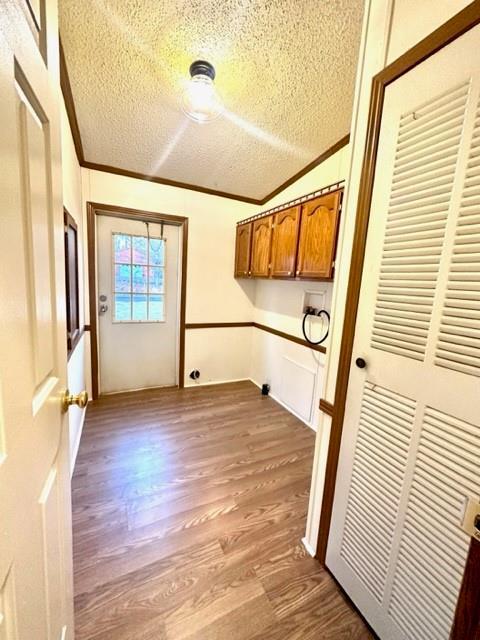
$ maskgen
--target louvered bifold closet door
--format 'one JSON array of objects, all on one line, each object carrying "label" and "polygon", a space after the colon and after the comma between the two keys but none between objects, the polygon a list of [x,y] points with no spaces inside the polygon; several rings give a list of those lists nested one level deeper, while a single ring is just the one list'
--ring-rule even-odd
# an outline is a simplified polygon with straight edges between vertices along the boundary
[{"label": "louvered bifold closet door", "polygon": [[[380,637],[386,640],[448,640],[470,541],[460,526],[466,498],[480,497],[480,47],[480,27],[476,27],[413,69],[386,89],[348,392],[344,428],[326,563]],[[359,356],[367,362],[366,368],[356,368],[355,361]]]},{"label": "louvered bifold closet door", "polygon": [[424,360],[439,266],[441,258],[460,141],[463,128],[469,83],[464,84],[430,101],[412,112],[404,114],[400,121],[391,192],[384,242],[372,337],[372,347],[420,360]]},{"label": "louvered bifold closet door", "polygon": [[437,365],[480,377],[480,100],[476,111],[471,145],[465,177],[446,294],[436,354]]}]

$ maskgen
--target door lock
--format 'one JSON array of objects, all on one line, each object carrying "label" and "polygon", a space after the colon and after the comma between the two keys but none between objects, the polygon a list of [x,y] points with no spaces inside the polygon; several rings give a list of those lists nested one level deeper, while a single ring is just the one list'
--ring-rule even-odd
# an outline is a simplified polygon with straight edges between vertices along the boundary
[{"label": "door lock", "polygon": [[461,525],[463,530],[469,535],[480,542],[480,502],[476,499],[470,498],[466,500],[466,505],[463,520]]}]

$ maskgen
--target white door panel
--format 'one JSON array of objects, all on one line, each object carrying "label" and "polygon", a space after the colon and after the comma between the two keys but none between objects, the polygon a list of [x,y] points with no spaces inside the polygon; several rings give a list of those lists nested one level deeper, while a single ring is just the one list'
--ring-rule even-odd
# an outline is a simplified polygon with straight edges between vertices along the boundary
[{"label": "white door panel", "polygon": [[24,12],[23,2],[10,3],[0,11],[0,100],[2,170],[0,176],[0,390],[0,638],[47,640],[73,636],[70,491],[68,465],[68,426],[60,404],[66,377],[65,288],[58,90],[54,56],[57,36],[56,2],[37,2],[42,9],[43,28],[50,27],[49,58],[51,69],[47,69]]},{"label": "white door panel", "polygon": [[[480,178],[479,163],[480,30],[478,26],[386,88],[369,226],[333,514],[326,562],[382,639],[442,640],[449,637],[469,544],[469,537],[459,528],[465,497],[480,495],[480,348],[480,306],[478,302],[480,275]],[[359,356],[368,363],[363,370],[354,365]]]},{"label": "white door panel", "polygon": [[[117,392],[150,387],[173,386],[177,383],[178,358],[179,286],[180,231],[178,226],[163,224],[163,235],[164,243],[163,286],[154,289],[163,300],[163,314],[160,322],[152,321],[143,302],[139,302],[137,313],[134,300],[153,300],[148,286],[136,288],[132,272],[129,291],[115,295],[115,266],[113,240],[115,234],[124,234],[133,238],[145,238],[148,234],[151,239],[160,239],[162,231],[160,224],[150,222],[148,228],[144,221],[97,215],[97,242],[99,330],[99,380],[101,393]],[[122,305],[121,311],[115,311],[115,304]],[[132,252],[127,259],[136,263]],[[100,311],[103,304],[107,307],[105,312]],[[133,290],[141,291],[144,293],[133,294]],[[155,306],[154,319],[159,310]],[[150,270],[139,264],[140,269]],[[135,317],[143,319],[135,322]],[[127,315],[122,314],[126,307]],[[107,298],[103,302],[101,296]]]}]

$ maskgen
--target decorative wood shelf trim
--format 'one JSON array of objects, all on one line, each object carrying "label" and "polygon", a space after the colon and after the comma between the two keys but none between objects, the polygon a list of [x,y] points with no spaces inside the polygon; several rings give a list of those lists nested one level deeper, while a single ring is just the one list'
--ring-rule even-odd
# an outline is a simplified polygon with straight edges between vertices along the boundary
[{"label": "decorative wood shelf trim", "polygon": [[[333,183],[309,193],[295,199],[274,207],[264,212],[261,212],[250,217],[237,222],[237,226],[249,223],[271,215],[273,214],[295,206],[301,204],[303,204],[318,197],[337,191],[343,191],[345,184],[345,179],[337,182]],[[341,212],[341,205],[340,203],[339,216]]]},{"label": "decorative wood shelf trim", "polygon": [[322,353],[326,353],[326,348],[322,345],[312,345],[305,340],[296,336],[287,333],[266,325],[254,322],[207,322],[203,323],[185,323],[185,330],[215,328],[254,327],[258,329],[285,339],[318,352]]},{"label": "decorative wood shelf trim", "polygon": [[319,407],[322,412],[332,417],[334,413],[334,405],[326,400],[322,399],[320,399]]}]

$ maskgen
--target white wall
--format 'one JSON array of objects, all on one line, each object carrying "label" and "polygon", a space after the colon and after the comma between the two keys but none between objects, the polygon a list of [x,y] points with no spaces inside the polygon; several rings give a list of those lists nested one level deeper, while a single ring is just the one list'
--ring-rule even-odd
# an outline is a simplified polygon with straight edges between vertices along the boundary
[{"label": "white wall", "polygon": [[[64,206],[73,217],[78,227],[79,279],[79,290],[80,294],[79,307],[79,318],[80,328],[83,329],[85,322],[85,308],[82,294],[85,285],[84,270],[82,257],[84,249],[83,235],[84,227],[82,197],[81,169],[78,163],[64,104],[62,98],[61,103],[61,133],[63,194]],[[86,367],[89,366],[89,357],[86,361],[86,348],[87,334],[83,334],[70,356],[67,367],[67,382],[70,392],[77,393],[88,388]],[[73,406],[69,410],[68,418],[69,422],[70,468],[72,473],[78,448],[86,410]]]},{"label": "white wall", "polygon": [[[211,322],[243,322],[252,320],[252,308],[255,282],[235,280],[233,274],[235,243],[235,222],[254,213],[259,209],[248,204],[220,197],[132,178],[82,168],[84,202],[89,201],[189,217],[187,278],[186,323]],[[249,377],[249,362],[251,329],[235,329],[187,330],[185,354],[185,385],[194,384],[188,375],[193,367],[201,371],[199,383],[220,382]]]},{"label": "white wall", "polygon": [[[335,392],[349,272],[361,171],[365,146],[372,77],[468,4],[466,0],[424,0],[420,3],[414,0],[366,0],[364,22],[356,84],[350,143],[352,152],[350,165],[347,175],[347,187],[344,202],[344,213],[340,228],[337,258],[341,265],[333,288],[332,315],[335,318],[326,359],[322,397],[333,404]],[[306,535],[307,545],[315,550],[318,535],[318,528],[322,503],[326,461],[331,425],[330,417],[322,413],[316,443]]]},{"label": "white wall", "polygon": [[[323,382],[324,355],[257,329],[253,332],[250,376],[255,383],[260,384],[267,382],[271,387],[271,395],[291,410],[316,431],[320,419],[318,406]],[[299,337],[303,337],[301,329],[302,313],[305,292],[319,292],[324,294],[324,309],[331,310],[332,283],[265,280],[256,280],[253,316],[254,321]],[[273,198],[263,206],[261,210],[266,210],[346,178],[350,151],[347,145]],[[321,334],[317,328],[312,327],[312,338],[317,339]],[[338,260],[336,271],[342,268]],[[325,345],[328,350],[328,339]]]}]

